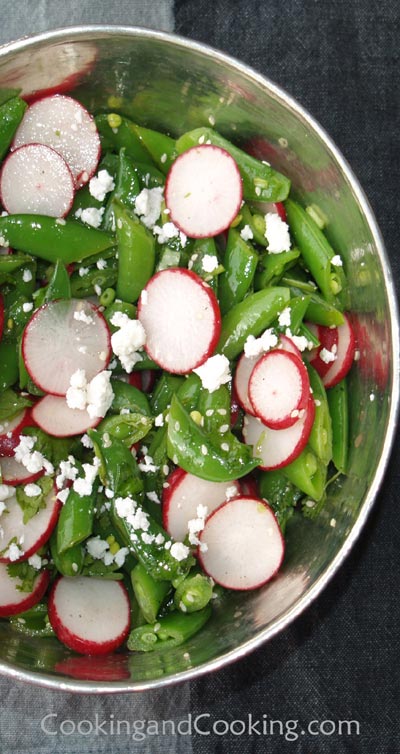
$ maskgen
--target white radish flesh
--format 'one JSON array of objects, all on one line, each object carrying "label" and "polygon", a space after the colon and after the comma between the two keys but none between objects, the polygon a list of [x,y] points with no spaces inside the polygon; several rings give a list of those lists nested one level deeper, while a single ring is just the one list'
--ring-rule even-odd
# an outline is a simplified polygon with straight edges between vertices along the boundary
[{"label": "white radish flesh", "polygon": [[19,444],[20,438],[20,434],[25,426],[32,426],[34,422],[31,417],[31,413],[28,408],[24,410],[20,412],[12,419],[4,422],[0,425],[0,455],[3,456],[13,457],[15,447]]},{"label": "white radish flesh", "polygon": [[17,149],[9,155],[3,165],[0,178],[0,191],[2,203],[9,214],[37,214],[55,217],[64,217],[71,209],[74,197],[74,181],[70,170],[62,156],[50,147],[40,144],[28,144]]},{"label": "white radish flesh", "polygon": [[92,117],[82,105],[73,98],[62,95],[53,95],[36,101],[27,109],[15,135],[12,147],[14,149],[26,144],[44,144],[52,148],[62,156],[70,169],[77,187],[84,185],[95,173],[100,158],[100,140],[95,123]]},{"label": "white radish flesh", "polygon": [[217,299],[211,289],[197,274],[184,269],[174,268],[159,272],[151,278],[139,300],[138,317],[146,332],[146,351],[155,362],[164,369],[173,373],[184,374],[203,364],[212,353],[218,342],[221,326],[221,317]]},{"label": "white radish flesh", "polygon": [[0,460],[0,469],[3,483],[12,486],[16,486],[20,484],[26,484],[34,482],[44,474],[44,470],[35,473],[29,472],[23,464],[15,460],[15,457],[2,457]]},{"label": "white radish flesh", "polygon": [[279,337],[278,348],[285,351],[291,353],[296,356],[302,361],[302,355],[300,350],[289,336],[282,334]]},{"label": "white radish flesh", "polygon": [[49,581],[49,571],[43,571],[39,573],[34,581],[32,592],[28,593],[22,591],[17,587],[21,586],[21,579],[9,576],[6,564],[0,563],[0,617],[3,618],[19,614],[29,609],[39,602],[43,596],[47,588]]},{"label": "white radish flesh", "polygon": [[345,322],[337,328],[338,339],[337,344],[336,359],[322,378],[325,388],[331,388],[339,382],[346,376],[352,365],[354,359],[355,347],[355,338],[353,328],[348,317],[345,314]]},{"label": "white radish flesh", "polygon": [[249,381],[254,368],[258,361],[261,359],[262,355],[249,358],[243,353],[237,364],[234,379],[234,384],[238,401],[242,408],[248,413],[252,415],[255,415],[254,409],[250,400],[248,389],[249,389]]},{"label": "white radish flesh", "polygon": [[53,301],[44,305],[35,312],[25,329],[22,344],[22,352],[26,368],[33,382],[45,392],[55,395],[66,395],[72,374],[79,370],[84,370],[88,382],[107,366],[110,356],[110,334],[108,326],[103,316],[94,305],[87,301],[79,299]]},{"label": "white radish flesh", "polygon": [[39,509],[37,513],[24,525],[23,518],[23,511],[15,496],[9,498],[5,501],[6,509],[0,516],[0,552],[3,552],[0,562],[11,562],[8,552],[9,543],[16,541],[20,554],[17,560],[25,560],[35,553],[49,538],[57,522],[60,504],[56,497],[56,492],[53,488],[47,495],[44,508]]},{"label": "white radish flesh", "polygon": [[36,423],[44,432],[55,437],[67,437],[85,433],[88,429],[96,427],[101,420],[101,417],[91,418],[85,409],[71,409],[67,404],[66,399],[62,396],[47,395],[37,402],[32,411],[32,415]]},{"label": "white radish flesh", "polygon": [[255,414],[268,426],[275,429],[283,429],[292,425],[298,420],[300,411],[306,408],[310,392],[310,388],[307,370],[301,360],[293,354],[276,348],[264,355],[256,364],[249,379],[249,398]]},{"label": "white radish flesh", "polygon": [[50,622],[58,638],[72,650],[85,654],[105,654],[113,651],[124,642],[128,635],[130,624],[130,604],[126,590],[121,582],[85,577],[70,578],[61,577],[54,586],[50,595],[48,609]]},{"label": "white radish flesh", "polygon": [[201,543],[208,547],[198,554],[204,571],[219,584],[229,589],[240,590],[248,590],[257,588],[269,581],[277,572],[282,562],[284,554],[284,541],[278,524],[272,511],[265,501],[255,498],[243,496],[231,500],[218,508],[207,520],[200,537]]},{"label": "white radish flesh", "polygon": [[246,443],[253,446],[253,456],[261,459],[260,469],[270,470],[284,467],[297,458],[307,443],[315,416],[315,401],[310,397],[307,408],[302,416],[292,426],[285,429],[270,429],[257,418],[249,415],[244,418],[243,436]]},{"label": "white radish flesh", "polygon": [[165,203],[170,212],[170,218],[186,235],[197,238],[215,236],[227,228],[239,212],[242,199],[242,181],[236,162],[226,151],[213,145],[199,145],[188,150],[179,156],[173,163],[167,176],[165,190]]},{"label": "white radish flesh", "polygon": [[224,483],[206,481],[180,469],[176,469],[168,478],[169,487],[164,489],[163,500],[163,526],[176,541],[183,541],[187,535],[189,521],[198,518],[198,506],[207,506],[207,516],[228,499],[239,495],[239,486],[236,482]]}]

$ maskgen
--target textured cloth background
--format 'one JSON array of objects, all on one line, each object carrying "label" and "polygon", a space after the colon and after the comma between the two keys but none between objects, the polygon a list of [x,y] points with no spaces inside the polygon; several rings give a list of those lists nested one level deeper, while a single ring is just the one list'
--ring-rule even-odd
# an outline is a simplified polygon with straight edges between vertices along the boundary
[{"label": "textured cloth background", "polygon": [[[399,510],[398,491],[400,483],[399,454],[396,450],[372,515],[350,557],[316,603],[286,631],[246,659],[218,673],[164,692],[96,698],[66,695],[1,679],[0,683],[0,754],[60,753],[157,754],[211,754],[347,754],[400,754],[399,707]],[[242,59],[283,86],[309,109],[334,139],[354,169],[369,198],[383,233],[397,284],[400,280],[398,247],[399,139],[399,60],[400,12],[397,0],[337,0],[334,4],[324,0],[230,0],[176,0],[135,0],[70,2],[17,0],[11,3],[0,0],[1,19],[0,42],[49,28],[82,23],[114,23],[140,25],[174,31],[212,45]],[[202,717],[203,728],[218,720],[276,719],[284,724],[283,732],[263,737],[256,734],[222,735],[223,725],[211,736],[160,736],[136,743],[124,735],[113,737],[74,735],[46,736],[40,729],[40,718],[54,711],[58,720],[109,719],[113,713],[117,719],[164,719],[211,714],[211,722]],[[305,726],[313,720],[351,720],[359,721],[359,735],[329,734],[333,726],[325,725],[327,735],[288,734],[291,719]]]}]

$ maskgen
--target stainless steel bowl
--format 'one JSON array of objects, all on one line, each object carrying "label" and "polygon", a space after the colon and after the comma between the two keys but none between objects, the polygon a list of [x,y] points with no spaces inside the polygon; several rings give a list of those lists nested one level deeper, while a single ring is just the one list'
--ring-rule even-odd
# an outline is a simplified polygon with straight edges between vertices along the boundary
[{"label": "stainless steel bowl", "polygon": [[288,543],[284,569],[272,583],[253,593],[230,595],[203,631],[184,646],[165,656],[119,654],[111,661],[77,659],[55,640],[28,639],[13,632],[6,622],[0,622],[0,671],[8,676],[54,688],[95,693],[142,690],[192,678],[217,669],[249,653],[283,629],[315,599],[339,567],[358,537],[378,492],[386,466],[394,434],[399,393],[398,357],[399,337],[395,294],[390,268],[381,237],[367,200],[344,158],[319,124],[280,88],[245,65],[210,48],[182,38],[144,29],[113,27],[82,27],[50,32],[0,48],[0,86],[21,87],[26,95],[37,89],[58,87],[66,77],[76,96],[92,110],[110,109],[122,112],[141,123],[177,134],[190,128],[211,123],[225,135],[240,143],[256,138],[260,154],[290,176],[299,199],[306,204],[317,203],[329,218],[328,235],[333,245],[344,258],[350,282],[351,306],[360,339],[360,357],[354,368],[351,382],[352,398],[350,471],[346,479],[331,485],[328,504],[317,520],[296,519],[288,529]]}]

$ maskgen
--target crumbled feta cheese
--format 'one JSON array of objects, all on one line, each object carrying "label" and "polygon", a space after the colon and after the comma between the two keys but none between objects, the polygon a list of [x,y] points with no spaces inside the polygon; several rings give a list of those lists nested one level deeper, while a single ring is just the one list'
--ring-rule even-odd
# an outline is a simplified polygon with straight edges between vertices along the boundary
[{"label": "crumbled feta cheese", "polygon": [[22,307],[24,312],[27,313],[33,310],[33,303],[31,302],[25,302]]},{"label": "crumbled feta cheese", "polygon": [[34,436],[33,437],[21,435],[19,444],[15,447],[14,452],[15,460],[20,463],[32,474],[36,473],[44,469],[48,474],[52,474],[54,471],[54,467],[48,460],[44,458],[43,454],[33,449],[38,438]]},{"label": "crumbled feta cheese", "polygon": [[89,268],[85,267],[80,267],[78,271],[80,277],[82,277],[88,274],[89,272]]},{"label": "crumbled feta cheese", "polygon": [[99,458],[95,457],[93,464],[84,463],[82,466],[85,475],[84,478],[80,477],[76,479],[73,483],[73,487],[74,491],[78,493],[79,496],[86,496],[92,494],[93,485],[97,475],[100,464]]},{"label": "crumbled feta cheese", "polygon": [[284,308],[280,314],[279,313],[278,322],[280,327],[290,327],[291,321],[291,312],[289,307]]},{"label": "crumbled feta cheese", "polygon": [[166,222],[163,226],[155,225],[153,228],[153,234],[157,236],[157,239],[160,244],[166,243],[169,240],[179,237],[182,247],[186,246],[187,237],[175,224],[171,222]]},{"label": "crumbled feta cheese", "polygon": [[89,436],[87,434],[83,434],[81,438],[81,442],[84,447],[88,449],[92,449],[93,447],[93,443]]},{"label": "crumbled feta cheese", "polygon": [[156,492],[155,491],[151,491],[146,493],[146,497],[152,502],[157,503],[155,504],[160,504],[160,500]]},{"label": "crumbled feta cheese", "polygon": [[109,543],[105,540],[103,540],[98,536],[87,539],[86,546],[89,555],[95,559],[102,559],[104,555],[109,549]]},{"label": "crumbled feta cheese", "polygon": [[290,245],[289,226],[275,213],[267,213],[265,216],[265,222],[266,228],[264,234],[268,242],[268,252],[274,254],[290,250]]},{"label": "crumbled feta cheese", "polygon": [[[293,335],[290,331],[290,335],[288,335],[289,330],[288,332],[287,330],[285,334],[286,334],[300,351],[303,351],[310,348],[310,343],[305,336],[301,336]],[[311,344],[311,347],[313,347],[313,344]]]},{"label": "crumbled feta cheese", "polygon": [[7,552],[5,554],[11,562],[17,561],[23,554],[23,550],[16,544],[15,543],[11,543],[8,548]]},{"label": "crumbled feta cheese", "polygon": [[337,254],[331,258],[331,265],[339,267],[341,267],[343,266],[343,262],[341,256]]},{"label": "crumbled feta cheese", "polygon": [[105,199],[106,194],[112,191],[115,187],[115,183],[113,177],[109,174],[107,170],[103,169],[98,172],[97,176],[95,176],[90,180],[89,185],[89,193],[96,199],[101,202]]},{"label": "crumbled feta cheese", "polygon": [[23,271],[23,273],[22,278],[24,283],[30,282],[32,279],[32,272],[27,268],[26,267]]},{"label": "crumbled feta cheese", "polygon": [[201,366],[192,371],[200,377],[203,387],[211,393],[218,389],[222,385],[230,381],[231,377],[229,366],[229,361],[226,356],[219,354],[211,357]]},{"label": "crumbled feta cheese", "polygon": [[143,347],[146,341],[146,334],[142,324],[139,320],[130,319],[127,315],[121,312],[116,312],[111,319],[111,324],[119,328],[111,337],[111,344],[114,354],[119,357],[122,365],[126,372],[130,373],[136,363],[142,359],[141,355],[138,351]]},{"label": "crumbled feta cheese", "polygon": [[333,362],[337,358],[335,353],[325,348],[322,348],[319,353],[320,358],[325,364],[329,364]]},{"label": "crumbled feta cheese", "polygon": [[272,328],[267,328],[264,332],[258,339],[251,335],[246,340],[244,346],[244,353],[247,358],[253,358],[258,356],[274,347],[278,344],[278,338]]},{"label": "crumbled feta cheese", "polygon": [[42,491],[40,486],[36,484],[33,483],[25,485],[24,490],[25,495],[29,497],[35,497],[41,494]]},{"label": "crumbled feta cheese", "polygon": [[99,208],[91,207],[87,208],[83,209],[79,208],[76,212],[74,216],[80,219],[86,224],[92,227],[97,228],[100,226],[104,212],[104,207]]},{"label": "crumbled feta cheese", "polygon": [[82,309],[79,309],[75,311],[73,316],[75,320],[84,322],[86,324],[94,324],[94,320],[92,316],[88,314]]},{"label": "crumbled feta cheese", "polygon": [[164,425],[164,417],[162,412],[155,417],[154,424],[156,427],[160,427]]},{"label": "crumbled feta cheese", "polygon": [[370,393],[369,398],[370,402],[373,402],[375,399],[375,395],[374,393]]},{"label": "crumbled feta cheese", "polygon": [[96,265],[97,269],[102,270],[104,270],[107,266],[107,264],[106,260],[102,259],[97,260]]},{"label": "crumbled feta cheese", "polygon": [[30,557],[28,558],[28,562],[30,566],[31,566],[36,570],[40,570],[42,566],[42,559],[39,555],[35,553]]},{"label": "crumbled feta cheese", "polygon": [[212,273],[218,268],[219,264],[218,259],[216,255],[205,254],[202,260],[202,268],[204,272],[208,273]]},{"label": "crumbled feta cheese", "polygon": [[241,238],[246,241],[253,239],[253,232],[251,228],[247,223],[243,228],[240,233]]},{"label": "crumbled feta cheese", "polygon": [[148,518],[148,514],[141,508],[137,506],[137,503],[128,497],[124,498],[120,497],[116,499],[115,504],[117,512],[120,517],[125,519],[134,530],[140,530],[147,531],[150,525]]},{"label": "crumbled feta cheese", "polygon": [[188,547],[181,542],[174,542],[171,547],[170,550],[172,557],[178,561],[182,561],[189,555],[190,551]]},{"label": "crumbled feta cheese", "polygon": [[143,462],[139,463],[139,469],[145,473],[153,473],[157,471],[159,467],[155,465],[151,456],[145,454]]},{"label": "crumbled feta cheese", "polygon": [[105,416],[113,401],[114,395],[110,381],[112,373],[113,372],[104,370],[95,376],[87,386],[87,411],[91,419]]},{"label": "crumbled feta cheese", "polygon": [[135,213],[140,216],[141,220],[146,227],[152,228],[160,217],[163,198],[163,187],[156,187],[151,189],[144,188],[135,199]]}]

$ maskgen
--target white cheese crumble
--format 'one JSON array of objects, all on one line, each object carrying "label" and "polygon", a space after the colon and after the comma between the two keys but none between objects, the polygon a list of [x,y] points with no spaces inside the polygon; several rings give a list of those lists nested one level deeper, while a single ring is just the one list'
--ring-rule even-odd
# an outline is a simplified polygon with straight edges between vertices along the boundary
[{"label": "white cheese crumble", "polygon": [[144,225],[149,228],[153,228],[160,216],[161,212],[161,207],[163,199],[163,187],[156,187],[151,189],[144,188],[135,199],[135,213],[139,216]]},{"label": "white cheese crumble", "polygon": [[284,308],[280,314],[279,313],[278,322],[280,327],[290,327],[291,321],[291,312],[289,307]]},{"label": "white cheese crumble", "polygon": [[17,561],[23,554],[23,550],[16,544],[15,543],[11,543],[8,548],[7,552],[5,554],[11,562]]},{"label": "white cheese crumble", "polygon": [[114,395],[110,381],[112,373],[111,371],[104,370],[99,373],[88,383],[87,383],[85,370],[79,369],[70,377],[70,386],[67,391],[66,398],[68,407],[72,409],[86,410],[91,419],[104,417],[111,405]]},{"label": "white cheese crumble", "polygon": [[82,309],[79,309],[75,311],[73,316],[75,320],[84,322],[86,324],[94,324],[94,320],[92,316],[88,314]]},{"label": "white cheese crumble", "polygon": [[93,464],[86,463],[82,464],[82,468],[85,475],[86,476],[77,478],[73,483],[73,488],[76,493],[80,496],[86,496],[92,494],[93,485],[97,475],[100,464],[99,458],[95,457]]},{"label": "white cheese crumble", "polygon": [[90,180],[89,185],[89,193],[96,199],[101,202],[105,199],[106,194],[112,191],[115,187],[115,183],[113,177],[109,174],[107,170],[103,169],[98,172],[97,176],[95,176]]},{"label": "white cheese crumble", "polygon": [[183,246],[184,248],[187,242],[187,237],[175,224],[171,222],[167,222],[162,226],[154,225],[153,229],[153,234],[157,236],[157,239],[160,244],[166,243],[169,240],[179,237],[182,248]]},{"label": "white cheese crumble", "polygon": [[30,566],[31,566],[36,570],[40,570],[42,565],[42,558],[37,554],[33,554],[32,556],[28,558],[28,562]]},{"label": "white cheese crumble", "polygon": [[268,242],[268,252],[274,254],[290,250],[290,238],[288,225],[275,213],[267,213],[265,216],[265,236]]},{"label": "white cheese crumble", "polygon": [[156,427],[160,427],[164,425],[164,416],[162,412],[155,417],[154,424]]},{"label": "white cheese crumble", "polygon": [[24,312],[27,313],[33,310],[33,303],[31,302],[26,302],[25,304],[24,302],[22,307]]},{"label": "white cheese crumble", "polygon": [[139,320],[130,319],[125,313],[120,312],[116,312],[111,319],[111,324],[119,329],[111,336],[111,345],[114,354],[119,357],[122,365],[126,372],[130,373],[137,362],[142,360],[142,356],[138,351],[143,347],[146,341],[146,334],[142,324]]},{"label": "white cheese crumble", "polygon": [[26,267],[23,271],[23,273],[22,278],[24,283],[30,282],[32,279],[32,272],[27,268]]},{"label": "white cheese crumble", "polygon": [[219,264],[217,256],[215,255],[205,254],[202,260],[202,268],[204,272],[208,273],[212,273],[218,268]]},{"label": "white cheese crumble", "polygon": [[42,491],[40,486],[36,484],[32,483],[31,484],[27,484],[24,488],[24,492],[27,497],[35,497],[41,494]]},{"label": "white cheese crumble", "polygon": [[96,265],[97,269],[102,270],[104,270],[107,266],[107,264],[106,260],[102,259],[97,260]]},{"label": "white cheese crumble", "polygon": [[247,223],[243,228],[240,233],[241,238],[245,241],[249,241],[249,240],[253,239],[253,232],[251,228]]},{"label": "white cheese crumble", "polygon": [[336,354],[332,351],[327,350],[329,349],[324,348],[323,347],[319,353],[320,360],[321,359],[325,364],[329,364],[336,360]]},{"label": "white cheese crumble", "polygon": [[274,347],[278,344],[278,338],[272,328],[267,328],[259,338],[249,335],[246,340],[244,346],[244,351],[246,358],[253,358],[258,356]]},{"label": "white cheese crumble", "polygon": [[188,521],[188,525],[189,541],[192,545],[200,546],[201,551],[204,551],[204,543],[202,544],[199,539],[198,535],[204,528],[205,524],[205,520],[207,516],[208,512],[208,507],[203,505],[199,504],[196,510],[196,517]]},{"label": "white cheese crumble", "polygon": [[231,380],[231,375],[229,365],[229,361],[226,356],[219,354],[211,357],[201,366],[192,371],[200,377],[203,387],[211,393],[218,389],[222,385],[227,383]]},{"label": "white cheese crumble", "polygon": [[170,550],[172,557],[178,561],[182,561],[189,555],[190,551],[188,547],[181,542],[174,542],[171,547]]},{"label": "white cheese crumble", "polygon": [[341,267],[343,266],[343,262],[341,256],[337,254],[331,258],[331,265],[339,267]]},{"label": "white cheese crumble", "polygon": [[14,452],[15,460],[20,463],[32,474],[37,473],[43,469],[45,470],[47,474],[52,474],[54,471],[54,467],[48,460],[44,458],[43,454],[33,449],[37,440],[37,436],[27,436],[21,435],[19,444],[15,447]]},{"label": "white cheese crumble", "polygon": [[75,217],[79,219],[86,224],[92,227],[97,228],[100,226],[104,212],[104,208],[89,207],[84,209],[80,208],[75,212]]}]

